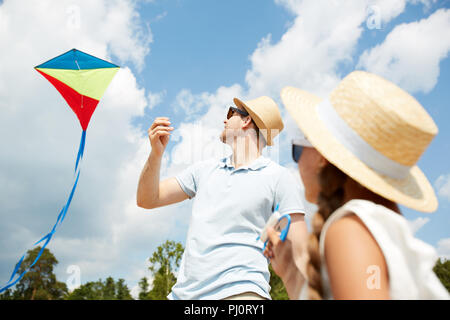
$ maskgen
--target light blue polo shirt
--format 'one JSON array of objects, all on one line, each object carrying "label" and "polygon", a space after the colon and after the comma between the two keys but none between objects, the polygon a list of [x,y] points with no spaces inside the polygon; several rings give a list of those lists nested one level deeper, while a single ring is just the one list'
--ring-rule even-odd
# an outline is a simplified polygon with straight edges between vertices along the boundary
[{"label": "light blue polo shirt", "polygon": [[266,157],[260,156],[249,165],[235,169],[231,164],[231,155],[221,160],[207,160],[192,165],[175,177],[182,189],[190,198],[194,198],[185,249],[177,277],[177,281],[168,297],[170,299],[222,299],[229,296],[249,291],[270,299],[268,262],[262,253],[263,244],[256,240],[278,202],[280,214],[306,212],[300,196],[301,192],[297,182],[289,171]]}]

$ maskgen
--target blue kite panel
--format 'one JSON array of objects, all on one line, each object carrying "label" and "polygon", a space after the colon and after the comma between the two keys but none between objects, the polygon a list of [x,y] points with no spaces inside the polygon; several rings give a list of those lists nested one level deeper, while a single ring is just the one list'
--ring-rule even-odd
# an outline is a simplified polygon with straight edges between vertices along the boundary
[{"label": "blue kite panel", "polygon": [[119,67],[116,65],[83,52],[76,49],[75,48],[36,67],[37,68],[42,68],[65,69],[80,70],[87,69],[108,68]]}]

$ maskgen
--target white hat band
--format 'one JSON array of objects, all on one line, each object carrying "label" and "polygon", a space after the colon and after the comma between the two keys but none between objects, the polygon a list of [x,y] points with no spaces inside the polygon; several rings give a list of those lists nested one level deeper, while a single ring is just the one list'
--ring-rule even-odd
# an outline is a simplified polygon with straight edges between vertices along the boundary
[{"label": "white hat band", "polygon": [[360,160],[367,165],[379,173],[395,179],[402,179],[406,177],[412,167],[403,165],[387,157],[375,149],[356,133],[339,115],[335,110],[328,99],[324,99],[317,107],[317,114],[337,140]]}]

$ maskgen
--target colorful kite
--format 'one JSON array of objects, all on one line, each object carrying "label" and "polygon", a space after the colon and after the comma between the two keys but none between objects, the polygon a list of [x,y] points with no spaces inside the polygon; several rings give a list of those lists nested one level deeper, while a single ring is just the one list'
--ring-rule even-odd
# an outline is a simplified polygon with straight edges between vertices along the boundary
[{"label": "colorful kite", "polygon": [[39,259],[43,251],[51,239],[57,228],[63,221],[69,207],[77,185],[80,172],[80,163],[83,157],[86,136],[86,132],[90,119],[106,89],[118,70],[119,66],[80,51],[75,48],[40,65],[34,68],[47,79],[59,92],[77,116],[82,128],[81,140],[76,160],[75,167],[74,182],[67,201],[58,216],[55,224],[50,232],[34,244],[35,246],[41,242],[45,241],[39,253],[31,265],[15,279],[14,279],[25,257],[25,253],[17,264],[7,284],[0,289],[0,293],[14,285],[30,270]]}]

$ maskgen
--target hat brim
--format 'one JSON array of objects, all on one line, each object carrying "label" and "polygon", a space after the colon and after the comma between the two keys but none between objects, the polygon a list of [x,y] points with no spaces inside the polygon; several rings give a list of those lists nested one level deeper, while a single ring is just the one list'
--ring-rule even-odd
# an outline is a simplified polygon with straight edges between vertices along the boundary
[{"label": "hat brim", "polygon": [[394,179],[379,173],[374,170],[361,161],[348,150],[337,140],[320,119],[317,113],[316,109],[322,99],[303,90],[292,87],[287,87],[282,90],[281,95],[282,100],[286,108],[295,121],[312,145],[331,163],[353,179],[371,191],[385,198],[397,203],[418,211],[430,213],[437,209],[438,202],[433,189],[430,183],[418,166],[413,166],[406,178],[400,180]]},{"label": "hat brim", "polygon": [[[259,129],[267,129],[263,122],[260,118],[251,108],[252,107],[247,106],[244,102],[237,98],[234,98],[233,100],[236,106],[243,108],[247,111]],[[260,132],[264,137],[268,146],[272,146],[274,144],[273,143],[272,139],[268,139],[266,132],[264,130]]]}]

